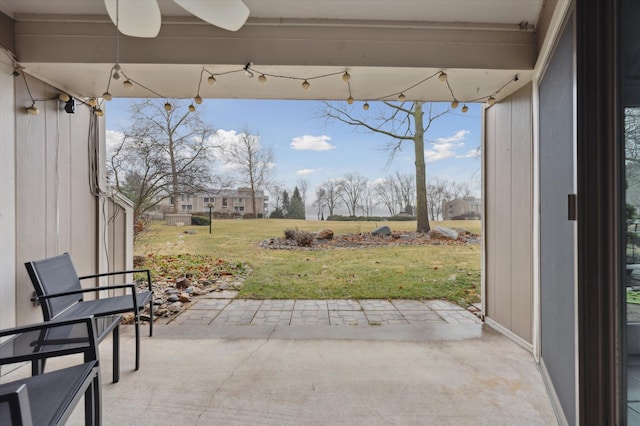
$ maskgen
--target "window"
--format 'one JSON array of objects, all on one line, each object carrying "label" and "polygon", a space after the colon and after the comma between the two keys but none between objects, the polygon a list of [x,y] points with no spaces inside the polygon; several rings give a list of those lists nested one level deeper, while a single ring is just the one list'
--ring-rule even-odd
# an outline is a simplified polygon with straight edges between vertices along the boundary
[{"label": "window", "polygon": [[192,211],[192,205],[182,205],[182,211]]},{"label": "window", "polygon": [[225,209],[227,208],[228,204],[228,199],[226,198],[222,198],[222,208]]},{"label": "window", "polygon": [[214,200],[216,199],[212,197],[204,197],[203,201],[205,204],[212,203],[210,204],[215,204]]},{"label": "window", "polygon": [[244,212],[245,210],[244,206],[237,206],[234,208],[236,212]]}]

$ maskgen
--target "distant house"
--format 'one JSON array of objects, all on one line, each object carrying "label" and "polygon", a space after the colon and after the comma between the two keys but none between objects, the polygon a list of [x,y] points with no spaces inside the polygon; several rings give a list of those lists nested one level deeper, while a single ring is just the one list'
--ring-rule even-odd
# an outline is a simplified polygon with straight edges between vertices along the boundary
[{"label": "distant house", "polygon": [[159,205],[162,212],[169,212],[173,211],[175,201],[178,205],[178,213],[208,213],[211,204],[211,212],[217,216],[243,216],[247,215],[254,216],[264,216],[268,203],[268,199],[263,190],[255,190],[256,202],[256,214],[254,215],[251,192],[251,188],[240,188],[236,189],[213,189],[197,194],[179,196],[176,201],[171,198],[167,198],[161,201]]},{"label": "distant house", "polygon": [[466,197],[461,199],[447,200],[443,201],[442,206],[442,212],[443,220],[472,219],[479,219],[481,216],[481,199],[473,197]]}]

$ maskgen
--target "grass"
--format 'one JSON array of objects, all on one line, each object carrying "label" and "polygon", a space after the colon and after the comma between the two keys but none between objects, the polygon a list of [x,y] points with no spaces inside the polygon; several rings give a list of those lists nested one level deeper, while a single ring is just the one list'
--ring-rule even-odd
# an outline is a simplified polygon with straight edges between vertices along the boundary
[{"label": "grass", "polygon": [[[328,227],[338,234],[360,232],[369,232],[382,224],[373,222],[332,222],[268,219],[257,220],[214,220],[211,235],[207,226],[170,227],[160,223],[154,223],[150,231],[136,242],[136,254],[157,254],[174,255],[186,253],[204,255],[234,263],[247,263],[254,271],[246,281],[238,297],[264,299],[329,299],[366,298],[445,299],[464,306],[479,301],[480,271],[480,245],[393,246],[370,248],[323,250],[270,250],[259,247],[259,242],[266,239],[283,236],[285,228],[315,232]],[[433,222],[432,226],[464,227],[475,233],[480,233],[480,221]],[[394,231],[415,231],[416,222],[385,222]],[[186,234],[188,230],[197,233]]]}]

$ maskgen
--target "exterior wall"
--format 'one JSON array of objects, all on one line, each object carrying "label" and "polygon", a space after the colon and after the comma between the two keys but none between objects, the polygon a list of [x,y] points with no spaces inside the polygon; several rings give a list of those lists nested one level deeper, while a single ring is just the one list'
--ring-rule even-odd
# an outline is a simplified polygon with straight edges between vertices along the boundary
[{"label": "exterior wall", "polygon": [[445,200],[442,204],[442,212],[443,220],[450,220],[456,217],[468,214],[481,214],[481,200],[477,198],[466,198],[464,199]]},{"label": "exterior wall", "polygon": [[16,232],[15,197],[15,123],[14,78],[11,74],[13,70],[7,63],[11,63],[10,58],[0,50],[0,199],[4,201],[0,203],[0,329],[10,328],[16,325],[15,263]]},{"label": "exterior wall", "polygon": [[485,111],[485,131],[484,150],[485,172],[485,215],[485,254],[486,258],[485,283],[485,316],[529,347],[533,339],[533,225],[532,128],[532,85],[530,84]]},{"label": "exterior wall", "polygon": [[[236,190],[212,190],[210,194],[201,194],[186,196],[182,196],[178,198],[178,213],[209,212],[208,204],[213,203],[212,213],[228,213],[253,214],[253,207],[251,197],[251,193],[249,189],[240,188]],[[256,192],[256,207],[259,213],[264,214],[265,208],[265,198],[264,191],[260,190]],[[169,211],[171,204],[168,198],[160,202],[160,209],[164,211]],[[226,205],[222,202],[226,199]]]}]

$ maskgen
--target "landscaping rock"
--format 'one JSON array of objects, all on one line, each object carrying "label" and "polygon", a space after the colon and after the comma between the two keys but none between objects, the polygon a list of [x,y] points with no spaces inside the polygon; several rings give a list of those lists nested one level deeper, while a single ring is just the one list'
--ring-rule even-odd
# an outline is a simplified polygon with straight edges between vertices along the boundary
[{"label": "landscaping rock", "polygon": [[194,230],[188,230],[184,231],[184,234],[189,234],[191,235],[196,234],[196,231]]},{"label": "landscaping rock", "polygon": [[316,238],[318,239],[327,240],[332,240],[334,236],[334,232],[332,230],[328,229],[322,229],[316,234]]},{"label": "landscaping rock", "polygon": [[176,279],[176,288],[181,289],[185,289],[191,285],[191,281],[186,277],[183,277]]},{"label": "landscaping rock", "polygon": [[165,291],[165,293],[170,295],[173,294],[178,294],[180,291],[174,288],[167,288]]},{"label": "landscaping rock", "polygon": [[188,287],[183,291],[186,293],[191,293],[193,292],[195,288],[192,286]]},{"label": "landscaping rock", "polygon": [[371,232],[371,235],[376,236],[389,236],[391,235],[391,231],[389,227],[389,226],[384,225],[379,227],[375,229]]},{"label": "landscaping rock", "polygon": [[153,304],[154,305],[163,305],[165,302],[165,300],[161,298],[156,298],[158,299],[154,299]]},{"label": "landscaping rock", "polygon": [[168,310],[171,312],[179,312],[181,309],[183,305],[184,304],[178,301],[177,301],[173,303],[172,303],[168,306]]},{"label": "landscaping rock", "polygon": [[179,300],[179,296],[176,294],[172,294],[167,298],[167,302],[169,303],[178,302]]},{"label": "landscaping rock", "polygon": [[429,237],[433,239],[444,239],[457,240],[459,235],[456,231],[450,228],[439,226],[429,232]]},{"label": "landscaping rock", "polygon": [[179,297],[179,301],[183,303],[186,303],[190,301],[190,297],[188,293],[183,293],[185,292],[181,293],[180,293]]}]

